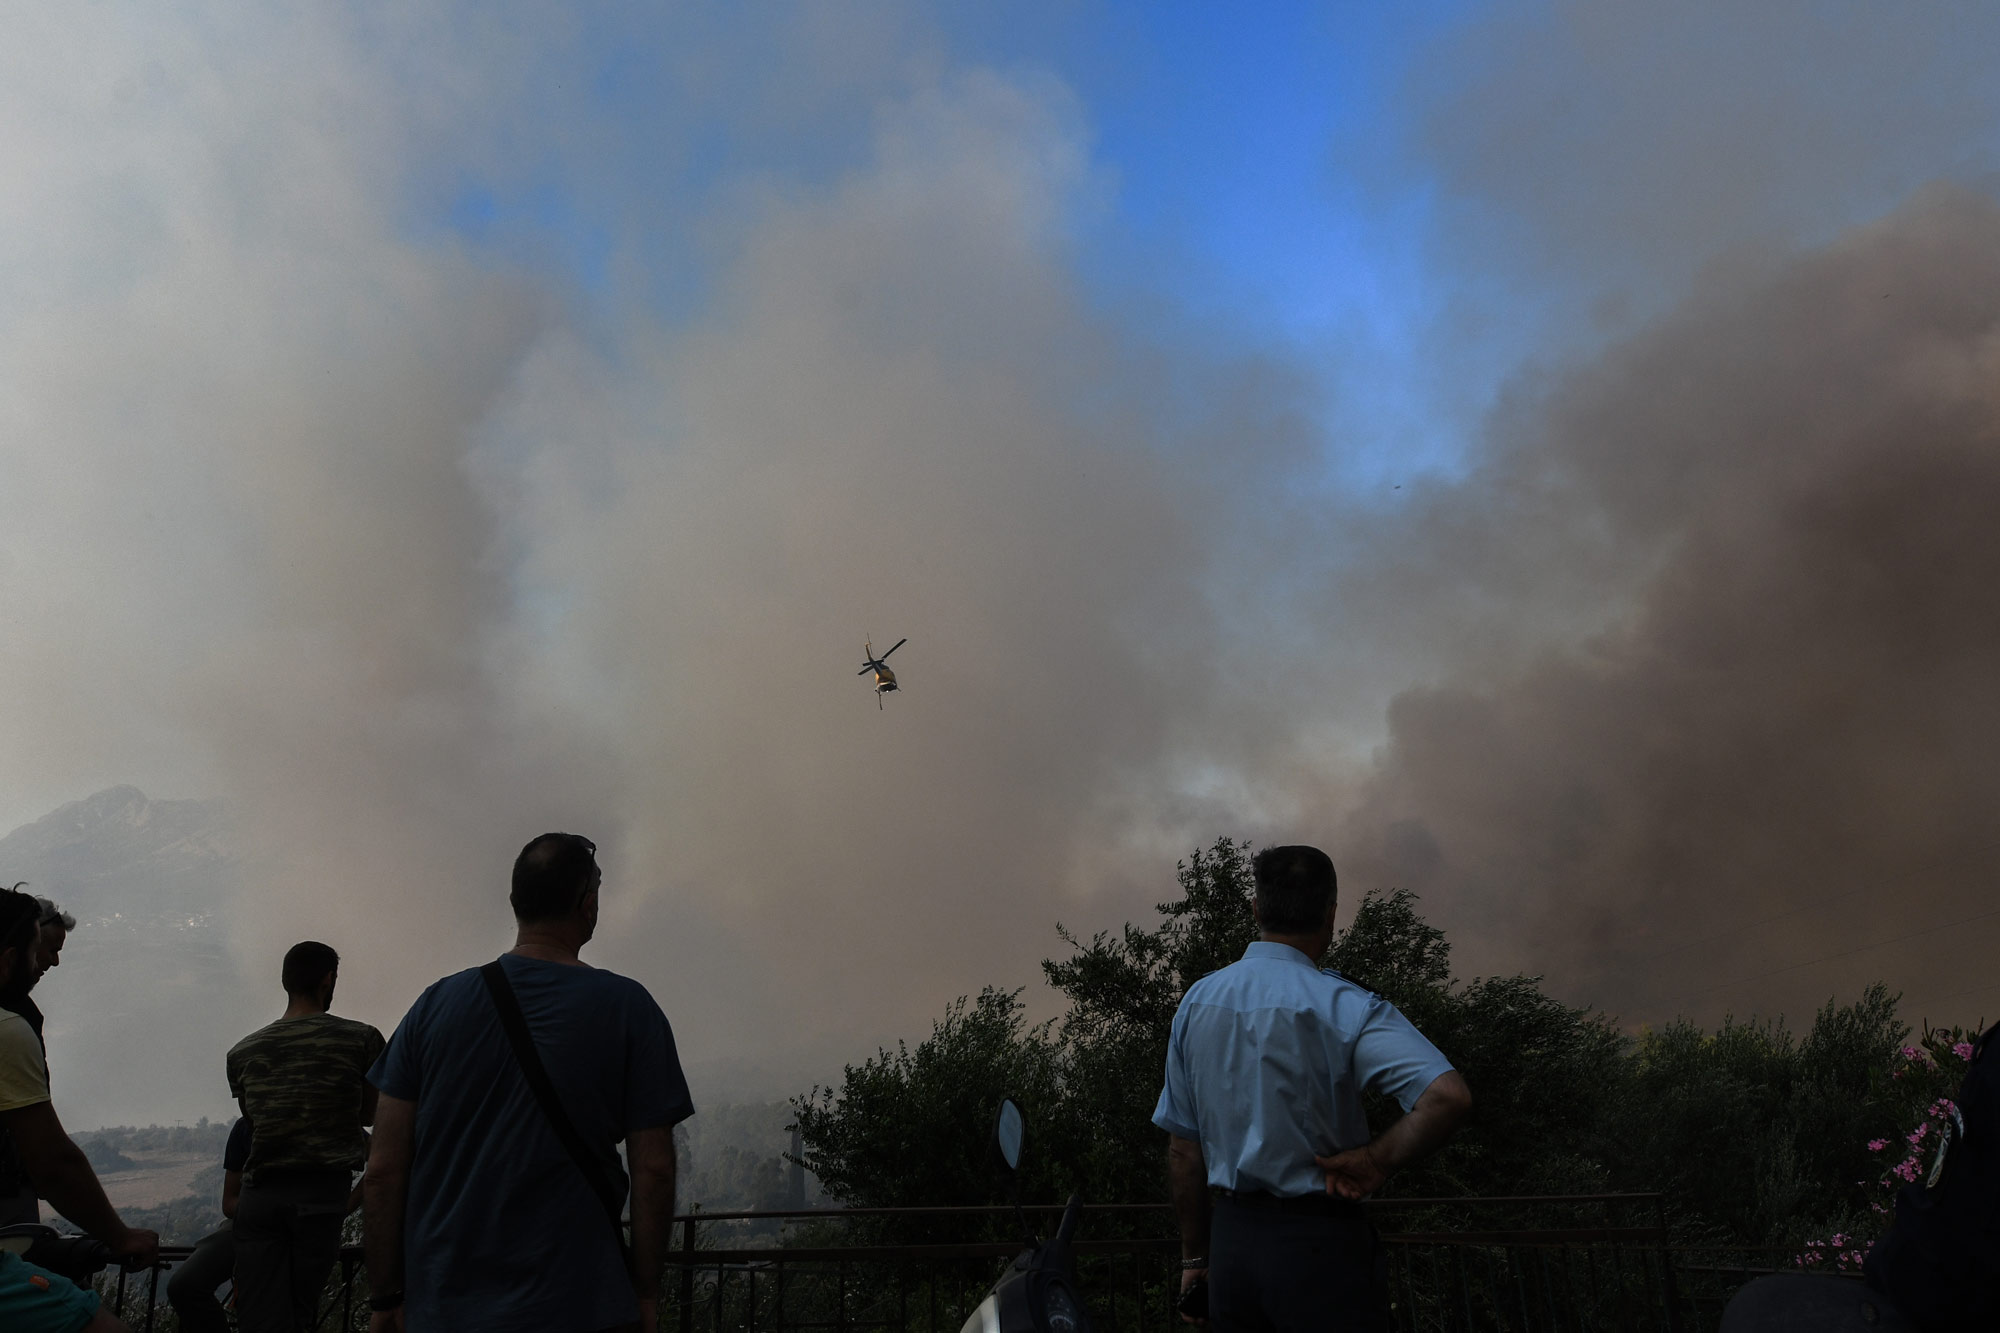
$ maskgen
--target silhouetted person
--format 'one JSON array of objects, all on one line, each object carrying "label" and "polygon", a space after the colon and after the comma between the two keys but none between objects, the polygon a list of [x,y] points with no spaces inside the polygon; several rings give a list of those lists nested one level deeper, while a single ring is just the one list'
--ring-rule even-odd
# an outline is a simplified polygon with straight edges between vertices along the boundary
[{"label": "silhouetted person", "polygon": [[1911,1182],[1898,1191],[1893,1226],[1870,1251],[1864,1263],[1868,1284],[1884,1294],[1922,1330],[2000,1328],[2000,1024],[1993,1026],[1975,1044],[1971,1065],[1954,1101],[1964,1132],[1955,1135],[1934,1180]]},{"label": "silhouetted person", "polygon": [[[46,1068],[45,1017],[31,994],[47,972],[59,965],[61,949],[76,919],[46,898],[34,898],[37,908],[37,934],[28,965],[16,968],[14,977],[0,990],[0,1007],[25,1019],[41,1047]],[[39,1201],[8,1135],[0,1129],[0,1226],[39,1221]]]},{"label": "silhouetted person", "polygon": [[[660,1278],[672,1225],[675,1167],[672,1127],[694,1112],[667,1019],[640,983],[584,964],[578,956],[597,924],[601,876],[589,840],[555,832],[530,841],[514,865],[511,899],[518,926],[516,947],[493,963],[445,978],[426,990],[399,1025],[371,1077],[382,1094],[365,1189],[364,1224],[374,1329],[440,1330],[539,1333],[655,1327]],[[614,1146],[623,1139],[630,1168],[631,1262],[622,1255],[617,1216],[629,1186]],[[536,1092],[531,1071],[541,1071],[553,1108]]]},{"label": "silhouetted person", "polygon": [[1743,1287],[1729,1302],[1719,1325],[1723,1333],[1911,1333],[1959,1333],[2000,1328],[2000,1024],[1976,1042],[1971,1066],[1955,1100],[1962,1132],[1955,1127],[1935,1178],[1911,1182],[1898,1191],[1893,1225],[1864,1258],[1865,1283],[1830,1273],[1788,1273],[1765,1276]]},{"label": "silhouetted person", "polygon": [[221,1206],[224,1219],[220,1227],[198,1241],[192,1254],[175,1269],[167,1285],[167,1297],[177,1316],[181,1333],[228,1333],[228,1320],[216,1293],[223,1283],[232,1280],[236,1251],[233,1223],[239,1202],[243,1172],[250,1150],[253,1128],[250,1118],[240,1116],[230,1130],[223,1157],[224,1174]]},{"label": "silhouetted person", "polygon": [[339,956],[330,946],[308,940],[291,948],[281,970],[288,1005],[279,1019],[239,1041],[227,1055],[228,1084],[254,1129],[235,1217],[235,1301],[242,1333],[303,1333],[315,1325],[319,1298],[338,1255],[341,1223],[347,1211],[354,1173],[365,1164],[369,1142],[363,1128],[374,1118],[376,1095],[365,1074],[385,1046],[375,1027],[328,1013],[337,982]]},{"label": "silhouetted person", "polygon": [[[1253,859],[1254,909],[1261,935],[1240,960],[1191,985],[1173,1021],[1163,1090],[1152,1120],[1170,1135],[1167,1167],[1182,1238],[1184,1291],[1208,1277],[1208,1318],[1226,1330],[1387,1330],[1389,1311],[1378,1238],[1360,1207],[1393,1173],[1443,1145],[1470,1110],[1471,1091],[1443,1055],[1387,1000],[1316,964],[1332,940],[1337,886],[1331,859],[1314,847],[1267,848]],[[1407,1114],[1371,1141],[1361,1097],[1364,1088],[1393,1095]]]},{"label": "silhouetted person", "polygon": [[[49,1097],[47,1073],[39,1039],[25,1017],[0,1007],[0,1125],[12,1138],[27,1180],[67,1218],[108,1246],[114,1258],[138,1266],[150,1265],[158,1258],[158,1237],[153,1231],[126,1227],[109,1202],[86,1157],[63,1130]],[[10,1253],[0,1252],[0,1330],[32,1330],[49,1333],[122,1333],[127,1327],[100,1307],[98,1295]],[[41,907],[32,896],[0,889],[0,993],[35,964]]]}]

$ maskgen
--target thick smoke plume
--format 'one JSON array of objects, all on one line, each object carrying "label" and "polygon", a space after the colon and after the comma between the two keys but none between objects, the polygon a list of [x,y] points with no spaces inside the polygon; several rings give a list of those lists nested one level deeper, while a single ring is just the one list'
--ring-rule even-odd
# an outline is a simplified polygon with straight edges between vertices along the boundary
[{"label": "thick smoke plume", "polygon": [[[1163,348],[1092,308],[1075,275],[1072,228],[1099,188],[1079,107],[1046,77],[857,68],[842,95],[876,105],[850,163],[813,188],[725,191],[693,236],[714,247],[696,312],[674,320],[606,298],[612,317],[584,315],[540,268],[492,268],[455,239],[411,227],[378,152],[418,173],[425,143],[473,114],[339,28],[308,25],[248,36],[223,69],[153,63],[147,32],[99,34],[86,52],[102,69],[68,96],[74,124],[17,142],[17,163],[69,226],[19,217],[4,344],[8,476],[6,689],[24,706],[6,777],[21,817],[112,781],[227,800],[235,813],[246,884],[230,921],[245,978],[268,978],[284,946],[311,936],[343,950],[343,1006],[387,1029],[427,982],[505,947],[507,866],[523,841],[550,827],[588,833],[604,847],[606,932],[595,956],[657,989],[697,1069],[734,1062],[791,1091],[984,982],[1028,982],[1060,916],[1123,916],[1183,848],[1227,821],[1200,772],[1236,724],[1207,704],[1219,556],[1251,495],[1280,491],[1311,459],[1286,421],[1299,385],[1281,372]],[[161,1088],[171,1107],[219,1109],[221,1051],[273,1009],[269,983],[243,989],[233,1031],[152,1033],[214,1096]],[[865,635],[893,643],[906,689],[882,712],[856,672]],[[445,88],[472,101],[511,89],[527,56],[503,47]],[[9,124],[63,92],[24,66]],[[800,137],[822,108],[800,92]]]},{"label": "thick smoke plume", "polygon": [[2000,711],[1991,684],[2000,665],[2000,621],[1991,610],[2000,559],[2000,210],[1986,197],[1942,191],[1770,276],[1704,289],[1670,318],[1510,412],[1491,461],[1428,505],[1412,542],[1468,571],[1517,545],[1625,580],[1606,628],[1493,673],[1464,662],[1447,682],[1402,694],[1389,709],[1390,737],[1349,846],[1366,860],[1362,879],[1416,888],[1481,943],[1476,957],[1550,972],[1566,991],[1636,1017],[1781,1007],[1796,1015],[1864,975],[1889,978],[1934,1019],[1956,1011],[1942,1000],[1977,981],[1994,936],[1992,883],[2000,862]]},{"label": "thick smoke plume", "polygon": [[[1474,967],[1525,967],[1628,1017],[1810,1005],[1860,976],[1969,985],[1982,924],[1755,981],[1725,983],[1973,914],[1994,864],[1993,578],[1999,222],[1988,196],[1942,188],[1865,229],[1926,177],[1968,175],[1966,114],[1952,101],[1868,135],[1813,136],[1793,189],[1771,135],[1726,161],[1729,135],[1762,109],[1786,27],[1759,23],[1755,53],[1698,85],[1732,113],[1675,137],[1683,79],[1616,77],[1659,53],[1644,16],[1569,22],[1647,153],[1537,132],[1571,63],[1506,65],[1544,34],[1480,30],[1412,86],[1453,252],[1497,268],[1458,276],[1488,297],[1547,282],[1560,368],[1518,376],[1458,473],[1380,497],[1328,494],[1340,452],[1311,390],[1324,369],[1177,323],[1169,299],[1116,304],[1082,275],[1116,177],[1094,153],[1090,109],[1054,75],[963,60],[913,9],[603,10],[572,22],[496,6],[286,15],[222,4],[94,20],[23,10],[0,65],[0,685],[11,705],[0,805],[17,822],[112,783],[230,802],[245,884],[229,923],[244,985],[226,1032],[140,1015],[166,1115],[219,1111],[222,1050],[275,1011],[275,958],[300,937],[342,948],[344,1008],[389,1028],[424,983],[504,947],[506,868],[533,833],[568,827],[604,847],[607,928],[595,956],[655,988],[697,1070],[767,1070],[763,1091],[794,1090],[984,983],[1030,984],[1058,918],[1086,931],[1142,916],[1168,889],[1174,857],[1221,834],[1329,843],[1348,889],[1416,887]],[[905,689],[880,713],[856,672],[863,636],[894,643]],[[1868,44],[1825,42],[1814,58],[1861,70]],[[1830,99],[1875,106],[1890,86],[1836,81]],[[1460,351],[1495,323],[1452,304]],[[1702,163],[1678,194],[1644,164]],[[1926,86],[1975,87],[1957,55]]]}]

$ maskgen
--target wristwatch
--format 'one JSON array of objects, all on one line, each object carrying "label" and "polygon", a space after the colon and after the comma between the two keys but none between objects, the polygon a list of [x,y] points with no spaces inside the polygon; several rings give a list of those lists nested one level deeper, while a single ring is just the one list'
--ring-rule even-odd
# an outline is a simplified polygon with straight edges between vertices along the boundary
[{"label": "wristwatch", "polygon": [[384,1312],[400,1308],[404,1304],[405,1292],[401,1287],[392,1290],[381,1292],[371,1292],[367,1302],[372,1312]]}]

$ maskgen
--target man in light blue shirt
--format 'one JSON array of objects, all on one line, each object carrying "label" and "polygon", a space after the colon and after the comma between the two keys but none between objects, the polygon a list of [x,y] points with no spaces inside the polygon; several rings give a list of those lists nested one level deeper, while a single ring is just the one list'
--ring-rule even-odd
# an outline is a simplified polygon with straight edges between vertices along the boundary
[{"label": "man in light blue shirt", "polygon": [[[1163,1089],[1152,1120],[1169,1134],[1169,1175],[1182,1237],[1184,1293],[1207,1277],[1208,1318],[1224,1330],[1388,1329],[1388,1313],[1377,1238],[1359,1208],[1395,1171],[1441,1147],[1471,1110],[1470,1089],[1444,1056],[1389,1002],[1316,963],[1331,944],[1336,897],[1333,863],[1316,847],[1269,847],[1252,860],[1259,938],[1239,961],[1191,985],[1173,1022]],[[1364,1088],[1394,1096],[1407,1114],[1371,1141],[1361,1098]]]}]

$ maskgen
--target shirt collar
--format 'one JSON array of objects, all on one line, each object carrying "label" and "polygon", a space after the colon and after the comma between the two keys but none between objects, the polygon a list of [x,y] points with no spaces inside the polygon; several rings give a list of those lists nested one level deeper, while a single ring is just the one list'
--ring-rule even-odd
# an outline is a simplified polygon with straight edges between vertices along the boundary
[{"label": "shirt collar", "polygon": [[1297,963],[1317,970],[1317,963],[1301,951],[1289,945],[1268,941],[1255,941],[1250,944],[1243,955],[1244,959],[1260,958]]}]

